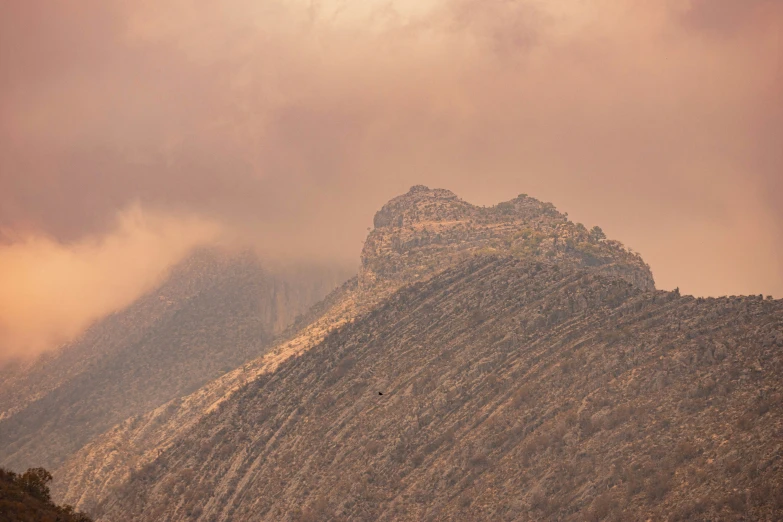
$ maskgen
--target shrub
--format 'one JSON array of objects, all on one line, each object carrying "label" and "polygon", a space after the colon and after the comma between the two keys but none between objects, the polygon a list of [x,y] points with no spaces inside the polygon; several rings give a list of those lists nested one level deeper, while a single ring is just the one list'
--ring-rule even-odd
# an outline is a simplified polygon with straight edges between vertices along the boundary
[{"label": "shrub", "polygon": [[676,445],[675,452],[675,463],[680,463],[694,458],[700,454],[700,448],[692,442],[686,440],[682,440]]},{"label": "shrub", "polygon": [[612,508],[616,503],[608,491],[595,498],[591,505],[588,517],[588,520],[596,522],[602,520],[608,516]]},{"label": "shrub", "polygon": [[424,462],[425,456],[421,453],[417,453],[412,457],[411,461],[414,467],[418,467]]},{"label": "shrub", "polygon": [[49,502],[51,498],[48,484],[52,481],[52,475],[45,468],[31,468],[17,478],[17,484],[28,493],[34,497],[45,502]]},{"label": "shrub", "polygon": [[738,459],[734,459],[729,461],[725,465],[725,469],[727,474],[732,476],[736,475],[742,471],[742,462]]},{"label": "shrub", "polygon": [[526,404],[531,400],[532,396],[532,388],[530,385],[526,384],[517,389],[514,393],[512,401],[512,405],[516,408],[518,408]]},{"label": "shrub", "polygon": [[531,509],[545,509],[547,501],[547,497],[546,492],[540,485],[536,485],[533,489],[530,494],[529,502]]},{"label": "shrub", "polygon": [[737,427],[742,431],[749,431],[753,426],[754,417],[752,413],[746,413],[739,418],[737,422]]},{"label": "shrub", "polygon": [[768,398],[760,398],[757,402],[755,406],[755,410],[756,414],[760,417],[766,414],[770,409],[773,403],[774,402],[778,402],[772,400]]},{"label": "shrub", "polygon": [[706,513],[709,508],[710,504],[707,499],[700,499],[693,503],[685,506],[681,508],[673,514],[670,520],[673,522],[687,521],[692,520],[705,513]]},{"label": "shrub", "polygon": [[477,471],[486,468],[489,464],[489,462],[486,454],[483,453],[479,453],[470,459],[469,463],[472,469]]},{"label": "shrub", "polygon": [[371,441],[366,444],[365,448],[367,452],[371,455],[375,455],[379,452],[382,447],[382,444],[377,441]]},{"label": "shrub", "polygon": [[740,492],[736,492],[731,494],[724,498],[723,503],[733,511],[740,513],[745,512],[746,508],[746,495]]},{"label": "shrub", "polygon": [[606,235],[603,231],[599,226],[594,226],[590,231],[590,235],[591,239],[597,240],[601,240],[606,239]]},{"label": "shrub", "polygon": [[664,498],[670,490],[672,486],[672,478],[670,473],[665,471],[659,471],[648,480],[647,486],[645,492],[648,498],[652,501],[658,501]]},{"label": "shrub", "polygon": [[49,488],[49,484],[52,480],[52,476],[45,468],[31,468],[21,475],[0,468],[0,520],[17,520],[21,521],[34,520],[56,520],[62,522],[91,522],[90,518],[85,514],[75,511],[73,507],[68,505],[58,506],[51,501]]}]

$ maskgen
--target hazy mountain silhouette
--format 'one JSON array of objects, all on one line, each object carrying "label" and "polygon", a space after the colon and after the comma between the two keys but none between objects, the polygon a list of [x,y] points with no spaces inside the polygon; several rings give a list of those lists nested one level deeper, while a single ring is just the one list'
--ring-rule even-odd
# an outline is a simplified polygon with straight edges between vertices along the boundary
[{"label": "hazy mountain silhouette", "polygon": [[150,410],[172,399],[192,392],[207,382],[265,352],[276,334],[327,293],[339,280],[336,274],[323,270],[284,277],[266,270],[253,253],[229,254],[210,249],[200,249],[174,268],[169,278],[159,287],[130,306],[99,321],[75,341],[20,368],[7,368],[5,381],[0,393],[0,463],[16,469],[38,466],[54,468],[93,438],[129,416]]}]

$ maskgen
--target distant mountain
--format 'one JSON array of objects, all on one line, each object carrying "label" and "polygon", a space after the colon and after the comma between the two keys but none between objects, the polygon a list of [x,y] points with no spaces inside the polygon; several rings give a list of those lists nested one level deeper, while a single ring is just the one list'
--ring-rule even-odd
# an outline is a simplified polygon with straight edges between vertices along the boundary
[{"label": "distant mountain", "polygon": [[229,254],[210,249],[200,249],[172,270],[170,277],[156,290],[144,296],[127,308],[98,321],[78,339],[56,351],[28,364],[5,369],[4,381],[0,389],[0,463],[14,469],[42,466],[52,469],[95,437],[130,416],[151,410],[166,402],[194,391],[209,381],[264,353],[276,335],[319,300],[342,279],[340,274],[323,269],[302,270],[283,275],[270,272],[252,253]]},{"label": "distant mountain", "polygon": [[82,448],[57,470],[57,498],[87,510],[99,520],[659,520],[775,520],[783,517],[783,302],[751,297],[697,299],[655,289],[649,266],[619,243],[569,220],[550,205],[525,196],[488,208],[472,206],[448,191],[417,186],[381,208],[365,245],[359,273],[293,324],[273,349],[186,396],[126,419]]}]

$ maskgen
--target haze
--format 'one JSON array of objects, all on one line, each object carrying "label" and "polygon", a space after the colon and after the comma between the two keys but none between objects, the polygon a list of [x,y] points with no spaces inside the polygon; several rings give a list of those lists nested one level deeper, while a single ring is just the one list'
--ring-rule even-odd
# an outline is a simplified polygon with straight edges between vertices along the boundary
[{"label": "haze", "polygon": [[783,3],[776,0],[606,1],[445,0],[432,2],[347,0],[307,1],[84,0],[5,2],[0,22],[0,356],[36,353],[78,333],[91,320],[127,304],[152,286],[191,246],[231,236],[274,258],[355,264],[374,212],[387,200],[417,184],[448,188],[470,202],[489,205],[526,193],[553,204],[587,226],[600,224],[608,235],[639,251],[652,268],[658,287],[698,295],[783,294],[783,70],[782,61]]}]

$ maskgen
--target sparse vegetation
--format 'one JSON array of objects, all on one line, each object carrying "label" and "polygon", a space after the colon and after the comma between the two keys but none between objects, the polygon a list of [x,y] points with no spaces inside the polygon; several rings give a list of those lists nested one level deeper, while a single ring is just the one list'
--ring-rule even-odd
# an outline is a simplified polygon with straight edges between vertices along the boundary
[{"label": "sparse vegetation", "polygon": [[590,238],[594,240],[594,241],[598,241],[606,239],[606,235],[603,231],[600,226],[594,226],[590,231]]},{"label": "sparse vegetation", "polygon": [[0,520],[10,522],[91,522],[92,519],[85,514],[76,511],[70,506],[58,506],[52,502],[49,489],[49,485],[52,480],[52,476],[45,468],[32,468],[21,474],[15,473],[0,467]]}]

